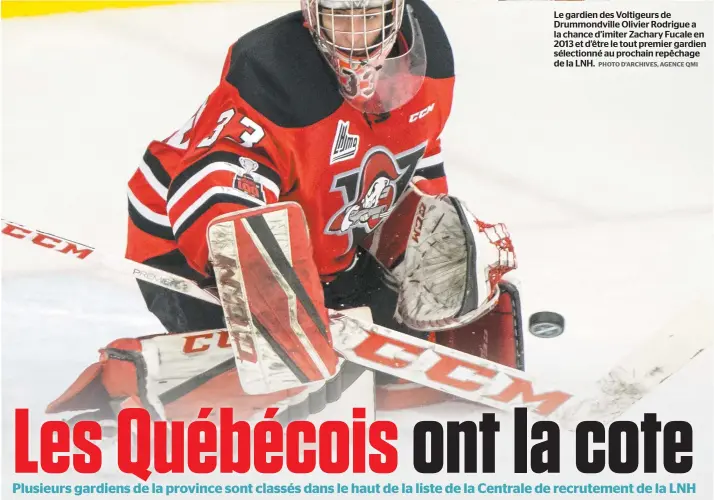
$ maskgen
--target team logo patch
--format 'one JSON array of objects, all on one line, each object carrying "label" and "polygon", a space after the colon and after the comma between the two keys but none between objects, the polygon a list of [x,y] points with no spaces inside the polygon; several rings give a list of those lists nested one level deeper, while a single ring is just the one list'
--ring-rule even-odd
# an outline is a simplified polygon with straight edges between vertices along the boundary
[{"label": "team logo patch", "polygon": [[426,143],[395,156],[384,146],[374,147],[366,153],[359,168],[336,176],[333,181],[331,192],[338,191],[342,193],[344,204],[342,208],[331,217],[325,229],[325,234],[348,235],[350,239],[347,251],[371,232],[388,216],[397,201],[405,191],[414,173],[418,162],[425,155]]},{"label": "team logo patch", "polygon": [[348,121],[339,120],[338,125],[333,143],[330,160],[330,165],[343,161],[355,158],[358,152],[360,139],[358,135],[349,133],[349,128],[350,122]]},{"label": "team logo patch", "polygon": [[264,202],[265,198],[262,186],[253,178],[252,174],[256,172],[259,166],[259,165],[256,161],[246,157],[240,157],[239,160],[238,172],[234,178],[233,185],[234,188],[244,192],[252,197]]}]

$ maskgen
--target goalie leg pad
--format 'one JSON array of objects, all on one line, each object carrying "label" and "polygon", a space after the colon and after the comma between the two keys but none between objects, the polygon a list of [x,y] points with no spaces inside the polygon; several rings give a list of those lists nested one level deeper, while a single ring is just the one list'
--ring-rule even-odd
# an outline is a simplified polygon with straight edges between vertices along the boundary
[{"label": "goalie leg pad", "polygon": [[318,272],[313,260],[313,254],[306,221],[301,207],[297,203],[286,202],[220,216],[210,223],[208,230],[211,262],[214,268],[218,290],[238,364],[238,370],[244,390],[251,394],[261,394],[327,380],[336,373],[338,359],[331,345],[328,316]]},{"label": "goalie leg pad", "polygon": [[47,406],[46,413],[55,414],[71,411],[82,411],[87,418],[113,420],[120,409],[128,407],[141,407],[147,409],[154,420],[194,420],[202,407],[231,407],[234,411],[234,419],[247,419],[261,418],[264,410],[272,405],[279,408],[278,420],[284,423],[319,413],[330,403],[337,401],[365,371],[361,366],[342,361],[340,371],[328,381],[316,386],[304,386],[257,395],[246,394],[240,383],[227,331],[217,330],[179,334],[166,334],[116,340],[100,351],[100,360],[90,365],[64,393]]}]

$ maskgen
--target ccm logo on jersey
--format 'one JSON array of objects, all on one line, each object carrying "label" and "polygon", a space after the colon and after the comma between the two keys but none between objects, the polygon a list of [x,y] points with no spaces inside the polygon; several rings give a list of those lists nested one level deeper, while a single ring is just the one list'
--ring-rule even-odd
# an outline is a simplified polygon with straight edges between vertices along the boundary
[{"label": "ccm logo on jersey", "polygon": [[411,115],[410,114],[409,123],[412,123],[418,120],[423,118],[430,113],[435,109],[435,103],[432,103],[426,108],[422,110]]},{"label": "ccm logo on jersey", "polygon": [[95,249],[83,245],[48,234],[28,229],[18,224],[3,221],[2,233],[17,239],[30,239],[36,245],[46,248],[53,249],[61,253],[74,255],[79,259],[84,259],[92,253]]},{"label": "ccm logo on jersey", "polygon": [[355,158],[359,148],[359,143],[360,139],[358,135],[350,134],[349,129],[350,122],[339,120],[332,148],[330,160],[330,165],[343,161]]}]

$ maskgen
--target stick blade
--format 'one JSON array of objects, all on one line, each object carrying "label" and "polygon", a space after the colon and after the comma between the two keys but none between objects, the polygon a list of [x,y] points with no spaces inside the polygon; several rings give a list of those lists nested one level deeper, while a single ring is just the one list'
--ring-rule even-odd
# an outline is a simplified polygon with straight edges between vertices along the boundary
[{"label": "stick blade", "polygon": [[626,356],[602,378],[597,383],[597,392],[595,400],[588,410],[588,419],[596,419],[606,422],[614,420],[684,367],[693,359],[711,346],[714,333],[714,323],[710,307],[702,300],[697,300],[670,318],[663,328],[649,337]]}]

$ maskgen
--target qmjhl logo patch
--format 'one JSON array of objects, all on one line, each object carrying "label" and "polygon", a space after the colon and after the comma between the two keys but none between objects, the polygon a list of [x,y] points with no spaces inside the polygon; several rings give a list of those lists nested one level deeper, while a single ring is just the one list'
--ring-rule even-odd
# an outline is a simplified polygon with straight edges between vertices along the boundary
[{"label": "qmjhl logo patch", "polygon": [[349,128],[350,122],[348,121],[339,120],[331,152],[330,161],[330,165],[343,161],[355,158],[358,152],[360,139],[358,135],[349,133]]}]

